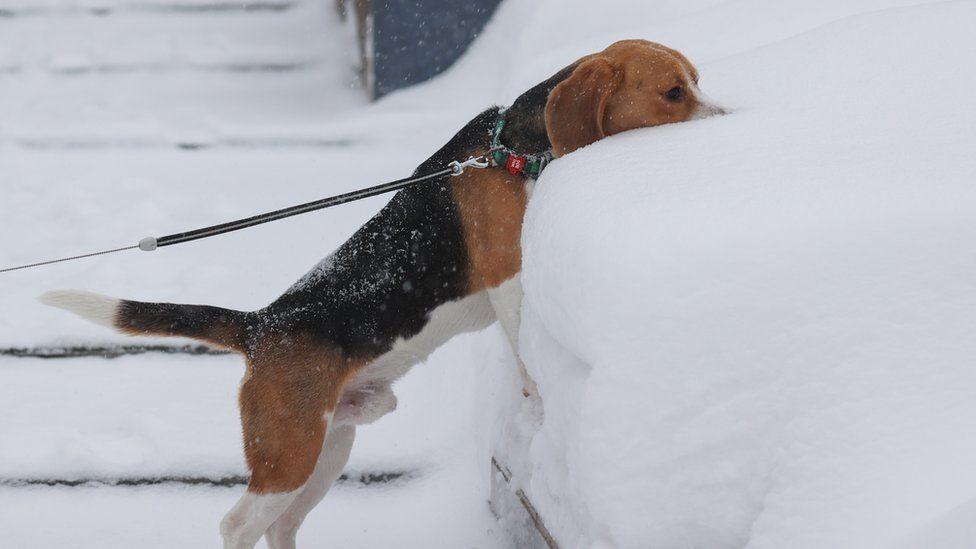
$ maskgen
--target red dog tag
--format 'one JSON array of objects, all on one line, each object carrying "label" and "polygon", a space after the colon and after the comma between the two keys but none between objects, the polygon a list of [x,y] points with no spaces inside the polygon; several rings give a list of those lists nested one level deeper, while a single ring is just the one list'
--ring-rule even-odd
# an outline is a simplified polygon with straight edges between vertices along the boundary
[{"label": "red dog tag", "polygon": [[514,175],[517,175],[522,172],[526,164],[526,160],[525,157],[521,157],[510,153],[508,161],[506,165],[508,171]]}]

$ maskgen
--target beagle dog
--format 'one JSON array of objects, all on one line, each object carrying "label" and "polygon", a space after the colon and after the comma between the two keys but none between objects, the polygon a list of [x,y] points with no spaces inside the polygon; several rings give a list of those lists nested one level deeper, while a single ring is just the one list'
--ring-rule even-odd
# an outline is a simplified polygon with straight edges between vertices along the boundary
[{"label": "beagle dog", "polygon": [[[250,313],[209,306],[138,302],[73,291],[48,292],[40,300],[127,334],[189,337],[242,354],[247,368],[238,393],[244,452],[251,475],[247,492],[220,522],[226,548],[251,548],[264,535],[271,549],[293,548],[298,527],[340,474],[350,454],[357,426],[371,423],[397,407],[391,384],[455,334],[482,329],[498,318],[513,344],[517,345],[521,230],[531,182],[548,162],[607,136],[632,129],[682,121],[723,112],[701,96],[696,69],[680,52],[645,40],[625,40],[582,58],[524,93],[507,109],[491,108],[478,115],[417,169],[417,173],[433,172],[456,160],[488,154],[494,166],[400,190],[383,209],[348,240],[267,307]],[[526,375],[527,392],[534,390]]]}]

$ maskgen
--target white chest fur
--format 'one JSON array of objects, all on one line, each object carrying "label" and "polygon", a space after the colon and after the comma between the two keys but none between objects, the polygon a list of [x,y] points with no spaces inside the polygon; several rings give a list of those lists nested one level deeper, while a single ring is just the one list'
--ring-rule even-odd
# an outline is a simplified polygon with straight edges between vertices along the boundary
[{"label": "white chest fur", "polygon": [[461,299],[443,304],[430,313],[429,321],[419,333],[408,339],[398,339],[394,344],[392,349],[369,364],[352,384],[352,388],[359,387],[388,385],[403,375],[414,365],[424,360],[436,349],[457,334],[483,329],[495,321],[495,315],[487,294],[483,291]]}]

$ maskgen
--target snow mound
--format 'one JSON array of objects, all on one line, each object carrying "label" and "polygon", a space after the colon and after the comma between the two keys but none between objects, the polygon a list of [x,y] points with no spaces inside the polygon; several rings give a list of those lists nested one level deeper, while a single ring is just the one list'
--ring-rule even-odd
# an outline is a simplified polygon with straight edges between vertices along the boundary
[{"label": "snow mound", "polygon": [[706,90],[735,111],[730,116],[631,132],[596,143],[553,164],[538,184],[524,227],[522,355],[541,392],[545,418],[529,439],[525,489],[563,547],[735,547],[764,548],[883,547],[970,546],[976,487],[976,222],[973,88],[976,82],[973,2],[950,2],[853,16],[734,56],[700,64]]}]

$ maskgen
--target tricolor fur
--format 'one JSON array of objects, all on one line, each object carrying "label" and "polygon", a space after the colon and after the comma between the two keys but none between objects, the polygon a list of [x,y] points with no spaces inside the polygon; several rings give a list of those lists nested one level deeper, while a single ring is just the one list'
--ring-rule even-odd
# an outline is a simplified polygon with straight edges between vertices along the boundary
[{"label": "tricolor fur", "polygon": [[[227,515],[221,525],[226,547],[251,547],[265,534],[271,548],[294,547],[295,533],[307,513],[324,495],[347,460],[357,425],[371,422],[396,408],[391,383],[457,333],[481,329],[498,318],[517,346],[521,228],[531,182],[500,167],[436,180],[398,192],[384,208],[332,254],[267,307],[250,313],[213,307],[119,300],[85,292],[58,291],[42,295],[42,301],[128,334],[190,337],[243,354],[248,362],[239,397],[245,455],[252,475],[247,494]],[[699,97],[696,69],[679,53],[651,42],[631,40],[616,43],[600,53],[584,57],[521,95],[507,111],[501,141],[513,150],[536,153],[551,149],[557,157],[612,134],[634,128],[685,120],[720,111]],[[470,121],[441,149],[417,168],[417,173],[435,172],[455,160],[486,154],[499,109],[491,107]]]}]

